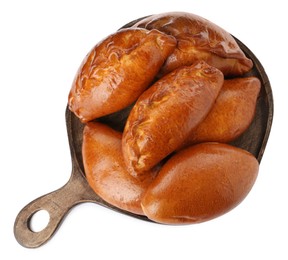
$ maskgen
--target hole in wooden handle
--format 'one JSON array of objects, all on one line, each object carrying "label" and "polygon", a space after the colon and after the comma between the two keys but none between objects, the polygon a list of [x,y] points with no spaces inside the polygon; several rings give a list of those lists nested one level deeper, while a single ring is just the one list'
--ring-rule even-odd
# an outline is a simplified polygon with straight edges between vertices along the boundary
[{"label": "hole in wooden handle", "polygon": [[49,212],[43,209],[38,211],[37,211],[34,213],[33,213],[28,222],[28,228],[33,232],[39,232],[46,228],[49,223],[50,219],[50,215]]}]

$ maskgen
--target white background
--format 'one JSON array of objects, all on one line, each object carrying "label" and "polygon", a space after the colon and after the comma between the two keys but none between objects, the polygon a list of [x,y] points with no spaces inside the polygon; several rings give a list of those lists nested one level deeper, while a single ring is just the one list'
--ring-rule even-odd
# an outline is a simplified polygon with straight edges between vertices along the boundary
[{"label": "white background", "polygon": [[[1,155],[0,208],[0,259],[75,259],[181,259],[264,259],[288,259],[288,210],[287,131],[288,94],[287,51],[287,10],[284,6],[285,1],[203,1],[183,0],[109,1],[86,1],[30,1],[0,0],[0,89],[1,137],[0,150]],[[71,166],[64,114],[69,90],[76,71],[85,55],[97,42],[128,22],[147,15],[167,11],[183,11],[195,13],[208,19],[224,28],[245,43],[258,58],[264,67],[270,80],[274,96],[275,111],[272,132],[260,168],[259,176],[250,194],[236,209],[217,219],[201,224],[176,227],[147,223],[115,212],[94,204],[88,203],[77,206],[69,214],[56,234],[48,243],[37,249],[27,249],[19,245],[13,236],[13,226],[15,218],[22,207],[39,196],[59,188],[69,180]]]}]

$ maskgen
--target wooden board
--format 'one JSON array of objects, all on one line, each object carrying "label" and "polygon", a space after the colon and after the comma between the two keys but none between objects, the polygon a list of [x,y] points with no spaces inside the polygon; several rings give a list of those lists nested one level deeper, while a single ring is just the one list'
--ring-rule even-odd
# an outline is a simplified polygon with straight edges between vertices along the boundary
[{"label": "wooden board", "polygon": [[[81,149],[82,145],[82,134],[84,126],[72,112],[67,107],[66,112],[66,122],[72,162],[72,172],[69,181],[61,188],[55,191],[45,195],[31,202],[20,211],[15,221],[14,228],[15,237],[22,246],[32,248],[39,247],[50,239],[58,228],[64,218],[73,206],[85,202],[93,202],[125,214],[145,220],[149,220],[146,217],[133,214],[116,208],[108,204],[95,194],[89,186],[86,180],[83,166]],[[246,56],[253,60],[254,64],[253,68],[246,76],[257,76],[261,81],[261,90],[258,98],[255,117],[248,130],[231,144],[245,149],[254,154],[260,164],[267,143],[272,124],[273,116],[273,99],[271,87],[267,76],[264,69],[259,61],[251,51],[240,41],[234,37]],[[42,231],[34,232],[30,229],[30,221],[33,214],[42,209],[47,211],[50,215],[50,220],[47,226]],[[127,117],[129,113],[130,107],[121,111],[102,118],[100,121],[110,125],[112,127],[119,130],[123,129]],[[130,27],[139,20],[136,20],[122,27],[123,28]]]}]

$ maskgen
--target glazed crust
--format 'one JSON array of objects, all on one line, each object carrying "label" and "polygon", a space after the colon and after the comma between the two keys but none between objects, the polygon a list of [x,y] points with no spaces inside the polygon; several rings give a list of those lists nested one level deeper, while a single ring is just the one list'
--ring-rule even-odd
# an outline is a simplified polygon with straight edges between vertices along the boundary
[{"label": "glazed crust", "polygon": [[145,29],[136,28],[132,29],[123,29],[109,36],[95,46],[85,58],[76,75],[70,92],[68,101],[70,110],[76,114],[82,122],[86,122],[120,110],[133,103],[150,84],[167,58],[175,48],[176,44],[175,38],[155,30],[150,31]]},{"label": "glazed crust", "polygon": [[105,201],[121,209],[137,214],[144,215],[140,204],[143,194],[156,175],[156,172],[145,175],[143,179],[137,179],[133,177],[127,172],[123,159],[121,148],[121,138],[122,134],[103,124],[90,122],[84,127],[83,138],[83,143],[82,150],[84,167],[87,181],[92,189]]},{"label": "glazed crust", "polygon": [[203,222],[221,215],[229,211],[240,203],[244,199],[251,189],[257,177],[259,166],[258,162],[254,156],[246,151],[226,144],[214,143],[203,143],[188,148],[173,156],[163,167],[156,178],[148,188],[142,200],[142,207],[144,212],[147,217],[156,222],[167,224],[186,224]]},{"label": "glazed crust", "polygon": [[248,77],[246,78],[238,78],[227,80],[225,80],[222,88],[216,100],[215,104],[207,116],[191,133],[184,143],[184,147],[197,143],[211,141],[227,143],[234,140],[247,130],[253,119],[254,118],[258,95],[260,91],[261,84],[258,78],[254,77]]},{"label": "glazed crust", "polygon": [[177,40],[177,47],[167,60],[164,65],[161,71],[160,76],[169,72],[182,65],[190,65],[197,60],[203,60],[219,69],[227,76],[232,76],[241,75],[250,70],[253,66],[252,61],[246,57],[232,36],[226,31],[215,24],[199,16],[193,14],[181,12],[172,12],[170,13],[164,13],[150,16],[136,23],[133,27],[139,27],[149,29],[156,29],[169,35],[173,35]]},{"label": "glazed crust", "polygon": [[212,107],[221,88],[223,83],[223,74],[217,69],[208,65],[204,62],[198,62],[191,66],[187,67],[182,67],[163,77],[141,95],[132,109],[126,123],[123,134],[122,145],[123,154],[125,162],[132,175],[139,175],[143,174],[180,146],[190,133],[206,116]]}]

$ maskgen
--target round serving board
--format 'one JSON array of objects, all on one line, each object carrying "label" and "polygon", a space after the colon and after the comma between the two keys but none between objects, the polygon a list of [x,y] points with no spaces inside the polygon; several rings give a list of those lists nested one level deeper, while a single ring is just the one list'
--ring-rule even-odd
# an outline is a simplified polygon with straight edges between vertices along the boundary
[{"label": "round serving board", "polygon": [[[104,201],[91,189],[86,180],[82,159],[82,135],[84,126],[74,114],[66,107],[66,119],[67,131],[71,154],[72,164],[72,171],[70,179],[62,188],[40,197],[31,202],[20,211],[16,218],[14,226],[14,232],[16,240],[24,247],[33,248],[41,246],[51,238],[71,208],[79,203],[88,202],[93,202],[119,212],[147,221],[149,218],[127,212],[110,205]],[[273,99],[271,87],[267,76],[264,69],[259,61],[253,53],[239,40],[234,37],[237,42],[248,58],[254,62],[254,66],[252,70],[244,76],[255,76],[259,78],[261,82],[261,90],[257,102],[256,113],[253,121],[247,131],[231,144],[244,149],[252,153],[257,158],[260,164],[266,146],[271,128],[273,116]],[[105,117],[101,118],[100,121],[109,125],[115,129],[122,130],[130,110],[130,107],[121,111]],[[38,232],[32,232],[30,225],[31,218],[38,210],[46,210],[50,216],[49,224],[42,230]],[[142,18],[140,18],[125,25],[121,28],[126,28],[131,26]]]}]

